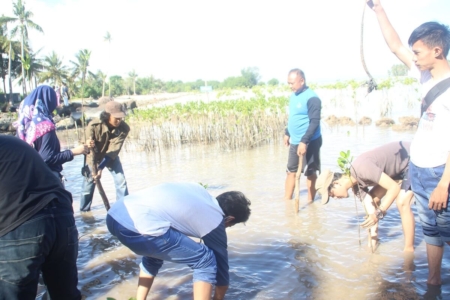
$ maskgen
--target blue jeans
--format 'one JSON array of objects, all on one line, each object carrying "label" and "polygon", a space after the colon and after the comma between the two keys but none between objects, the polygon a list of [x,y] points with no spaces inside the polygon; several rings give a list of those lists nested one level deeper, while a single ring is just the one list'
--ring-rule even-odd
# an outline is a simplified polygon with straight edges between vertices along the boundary
[{"label": "blue jeans", "polygon": [[432,168],[421,168],[416,166],[410,161],[409,169],[410,173],[411,187],[416,199],[417,203],[418,214],[420,218],[423,230],[425,242],[432,245],[439,246],[443,246],[444,242],[450,242],[450,208],[448,208],[450,196],[447,200],[447,208],[438,211],[429,209],[428,207],[430,195],[436,187],[442,176],[444,171],[445,165]]},{"label": "blue jeans", "polygon": [[[111,161],[110,164],[107,168],[112,175],[114,180],[116,191],[116,200],[118,200],[129,194],[128,193],[127,184],[122,166],[119,157],[115,158],[117,159]],[[80,201],[80,211],[89,211],[91,208],[92,201],[95,188],[95,184],[91,175],[92,169],[88,178],[84,177],[83,180],[81,196]]]},{"label": "blue jeans", "polygon": [[77,289],[78,277],[76,262],[78,254],[78,233],[75,223],[72,206],[69,202],[64,204],[54,200],[21,225],[0,238],[0,300],[34,300],[36,296],[39,277],[41,271],[51,299],[81,299],[81,292]]},{"label": "blue jeans", "polygon": [[[194,270],[193,277],[193,282],[200,281],[220,285],[228,285],[228,259],[226,247],[226,237],[224,221],[214,230],[210,233],[213,238],[209,237],[208,242],[216,245],[216,251],[211,249],[205,245],[194,241],[190,238],[175,229],[171,228],[164,234],[160,236],[143,235],[129,230],[121,225],[109,215],[107,215],[107,226],[112,235],[116,236],[122,244],[126,246],[135,253],[143,256],[140,266],[141,270],[149,275],[156,276],[164,261],[168,261],[186,264]],[[221,269],[217,271],[216,252],[220,255],[219,261],[221,261]],[[226,261],[225,265],[222,261]],[[222,237],[225,236],[225,241]]]}]

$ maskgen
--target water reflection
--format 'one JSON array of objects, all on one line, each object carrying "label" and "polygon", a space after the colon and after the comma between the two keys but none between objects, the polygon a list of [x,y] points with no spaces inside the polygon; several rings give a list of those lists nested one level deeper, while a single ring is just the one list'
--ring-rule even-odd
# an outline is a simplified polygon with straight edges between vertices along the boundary
[{"label": "water reflection", "polygon": [[[285,172],[288,150],[281,141],[252,149],[226,152],[215,146],[188,145],[152,152],[123,151],[121,158],[131,193],[151,185],[167,181],[189,180],[206,184],[211,194],[216,195],[230,189],[243,191],[252,202],[252,215],[246,225],[238,225],[228,229],[231,285],[227,295],[228,299],[421,299],[444,299],[450,297],[450,254],[448,250],[443,254],[443,288],[437,289],[425,285],[428,272],[422,231],[414,208],[417,223],[415,239],[416,252],[409,256],[403,252],[403,238],[400,217],[394,204],[380,226],[381,244],[373,254],[367,246],[367,233],[358,227],[364,216],[364,208],[352,198],[339,200],[332,200],[325,206],[317,200],[308,206],[306,202],[306,179],[301,178],[300,211],[296,214],[293,209],[293,201],[283,201]],[[77,158],[65,166],[66,186],[73,194],[77,225],[80,233],[79,272],[80,288],[89,299],[104,299],[108,296],[118,299],[128,299],[135,294],[139,269],[140,257],[133,254],[107,232],[105,221],[106,212],[100,196],[95,192],[92,213],[79,214],[79,196],[82,178],[79,171],[83,160]],[[400,133],[387,129],[378,129],[373,126],[353,128],[330,128],[325,125],[323,130],[322,167],[337,170],[336,161],[340,150],[350,150],[355,157],[363,152],[381,144],[397,140],[411,140],[413,132]],[[192,288],[192,271],[186,266],[165,263],[152,288],[150,299],[190,299]],[[109,173],[105,173],[101,180],[112,205],[115,200],[114,184]]]}]

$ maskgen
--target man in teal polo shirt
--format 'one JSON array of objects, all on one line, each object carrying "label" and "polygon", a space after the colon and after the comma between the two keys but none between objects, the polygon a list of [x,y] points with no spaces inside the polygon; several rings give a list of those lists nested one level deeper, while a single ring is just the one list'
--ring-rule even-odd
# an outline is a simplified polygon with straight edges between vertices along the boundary
[{"label": "man in teal polo shirt", "polygon": [[287,167],[286,171],[287,173],[285,185],[285,200],[292,199],[293,192],[295,187],[295,176],[298,169],[299,161],[299,157],[303,157],[302,172],[307,176],[308,202],[313,202],[316,193],[315,184],[317,177],[317,171],[320,171],[320,149],[322,145],[322,141],[320,124],[321,110],[321,101],[315,93],[306,84],[305,76],[303,71],[299,69],[292,69],[288,75],[288,84],[293,92],[290,98],[289,107],[289,114],[288,125],[285,132],[284,140],[284,144],[289,147],[289,154]]}]

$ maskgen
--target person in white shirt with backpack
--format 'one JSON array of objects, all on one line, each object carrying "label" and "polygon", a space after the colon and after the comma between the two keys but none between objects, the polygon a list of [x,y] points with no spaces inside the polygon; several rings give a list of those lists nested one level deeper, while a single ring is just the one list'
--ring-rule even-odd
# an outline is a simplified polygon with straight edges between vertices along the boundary
[{"label": "person in white shirt with backpack", "polygon": [[450,211],[448,210],[450,177],[450,139],[447,134],[450,127],[450,70],[450,66],[446,58],[448,54],[450,45],[450,31],[448,26],[435,22],[428,22],[421,25],[413,31],[408,41],[410,49],[403,44],[388,18],[379,0],[367,0],[368,5],[374,11],[386,42],[391,51],[409,68],[412,73],[416,72],[422,86],[422,110],[418,128],[411,145],[410,154],[410,172],[411,188],[414,193],[426,243],[429,272],[427,283],[436,286],[441,285],[441,266],[445,242],[450,246]]}]

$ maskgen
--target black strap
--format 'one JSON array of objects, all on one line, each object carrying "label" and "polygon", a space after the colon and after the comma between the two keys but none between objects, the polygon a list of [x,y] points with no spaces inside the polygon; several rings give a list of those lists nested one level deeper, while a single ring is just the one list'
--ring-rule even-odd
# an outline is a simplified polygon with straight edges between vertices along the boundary
[{"label": "black strap", "polygon": [[429,107],[434,101],[434,100],[446,91],[450,86],[450,77],[441,81],[431,88],[428,92],[423,100],[421,107],[421,117],[423,114]]}]

